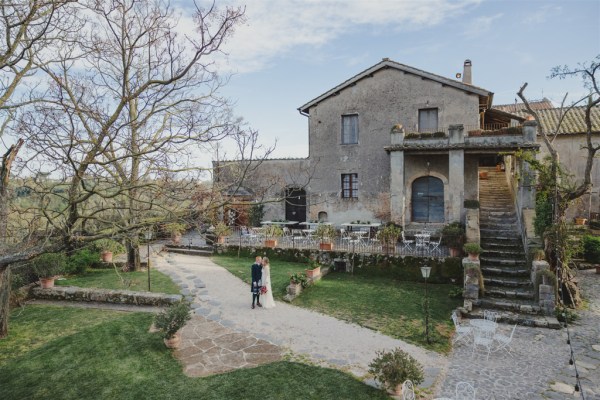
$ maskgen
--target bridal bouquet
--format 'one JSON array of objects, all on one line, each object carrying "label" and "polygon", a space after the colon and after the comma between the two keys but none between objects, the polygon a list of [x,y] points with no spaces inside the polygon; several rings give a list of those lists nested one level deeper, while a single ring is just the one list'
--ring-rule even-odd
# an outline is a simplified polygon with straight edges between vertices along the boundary
[{"label": "bridal bouquet", "polygon": [[260,290],[261,295],[262,294],[266,294],[268,291],[267,287],[266,286],[262,286]]}]

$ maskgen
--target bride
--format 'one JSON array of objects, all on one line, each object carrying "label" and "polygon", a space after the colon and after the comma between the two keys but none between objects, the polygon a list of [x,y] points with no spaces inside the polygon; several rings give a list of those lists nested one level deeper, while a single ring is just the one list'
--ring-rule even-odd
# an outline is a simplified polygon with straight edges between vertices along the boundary
[{"label": "bride", "polygon": [[261,296],[263,299],[262,304],[263,308],[267,309],[275,307],[275,303],[273,297],[271,285],[270,270],[270,263],[268,258],[264,256],[263,260],[262,277],[262,282],[264,287],[266,287],[266,292]]}]

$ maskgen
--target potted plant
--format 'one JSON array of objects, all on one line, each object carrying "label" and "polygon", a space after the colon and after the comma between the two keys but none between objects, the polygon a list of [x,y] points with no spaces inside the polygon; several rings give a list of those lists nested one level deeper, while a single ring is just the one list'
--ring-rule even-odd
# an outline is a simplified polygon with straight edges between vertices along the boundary
[{"label": "potted plant", "polygon": [[220,222],[215,226],[214,233],[217,238],[217,243],[225,243],[225,237],[230,235],[231,234],[231,230],[229,226],[222,222]]},{"label": "potted plant", "polygon": [[587,218],[581,217],[575,217],[575,224],[578,225],[585,225],[587,221]]},{"label": "potted plant", "polygon": [[479,255],[482,251],[482,250],[481,246],[477,243],[466,243],[463,247],[464,253],[465,251],[468,255],[470,260],[476,261],[479,259]]},{"label": "potted plant", "polygon": [[180,244],[182,235],[186,228],[186,225],[182,223],[172,222],[174,223],[169,223],[165,225],[165,230],[171,234],[171,238],[174,244],[178,245]]},{"label": "potted plant", "polygon": [[190,312],[190,307],[189,302],[181,301],[171,305],[155,316],[154,325],[161,333],[165,345],[169,348],[178,348],[180,341],[180,330],[191,317]]},{"label": "potted plant", "polygon": [[401,395],[401,385],[406,380],[411,380],[416,386],[424,381],[424,373],[422,365],[414,358],[400,348],[397,348],[391,351],[378,351],[375,358],[369,365],[369,372],[387,389],[398,395]]},{"label": "potted plant", "polygon": [[332,225],[326,224],[319,224],[316,229],[315,234],[320,240],[319,246],[321,250],[329,251],[333,251],[333,241],[337,234],[336,229]]},{"label": "potted plant", "polygon": [[321,275],[320,268],[321,270],[321,266],[317,260],[313,258],[309,258],[308,263],[309,261],[309,266],[306,270],[305,269],[307,278],[311,278],[312,279],[317,277]]},{"label": "potted plant", "polygon": [[271,225],[266,228],[265,233],[266,238],[264,243],[265,247],[268,247],[273,248],[277,246],[277,240],[276,238],[283,236],[283,229],[278,225]]},{"label": "potted plant", "polygon": [[539,248],[535,249],[534,249],[532,253],[532,259],[535,261],[541,261],[545,259],[545,253],[543,249]]},{"label": "potted plant", "polygon": [[399,238],[402,234],[402,228],[393,223],[387,223],[378,233],[378,237],[382,244],[383,249],[386,253],[395,251],[396,244]]},{"label": "potted plant", "polygon": [[123,245],[117,241],[112,239],[107,238],[105,239],[99,239],[94,242],[94,247],[100,252],[101,260],[104,262],[109,262],[109,263],[113,261],[113,254],[116,253],[122,252],[125,250]]},{"label": "potted plant", "polygon": [[480,171],[479,174],[479,179],[484,180],[488,179],[488,171]]},{"label": "potted plant", "polygon": [[444,244],[449,248],[450,252],[450,256],[455,257],[460,256],[460,248],[461,250],[465,230],[463,225],[459,222],[453,222],[443,227],[442,232],[442,239]]},{"label": "potted plant", "polygon": [[45,253],[35,258],[32,262],[32,266],[34,271],[38,277],[42,288],[50,288],[54,287],[54,281],[57,275],[64,273],[67,265],[67,256],[63,253]]}]

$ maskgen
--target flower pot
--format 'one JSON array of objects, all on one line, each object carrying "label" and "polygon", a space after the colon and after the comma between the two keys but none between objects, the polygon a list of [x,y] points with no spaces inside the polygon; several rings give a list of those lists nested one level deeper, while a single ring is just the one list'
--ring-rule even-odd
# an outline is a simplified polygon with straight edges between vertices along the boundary
[{"label": "flower pot", "polygon": [[449,248],[450,256],[453,257],[459,257],[461,253],[460,250],[460,249],[452,247]]},{"label": "flower pot", "polygon": [[264,245],[265,247],[274,248],[277,246],[277,240],[273,239],[267,239],[264,241]]},{"label": "flower pot", "polygon": [[44,278],[40,278],[40,284],[42,289],[44,289],[53,288],[54,286],[55,277],[48,277]]},{"label": "flower pot", "polygon": [[167,348],[175,349],[179,348],[179,346],[181,342],[181,338],[179,332],[175,334],[175,335],[168,339],[163,339],[164,343]]},{"label": "flower pot", "polygon": [[479,174],[479,178],[483,180],[488,179],[488,172],[486,171],[480,171]]},{"label": "flower pot", "polygon": [[328,251],[332,251],[333,249],[333,243],[329,242],[323,242],[319,244],[320,250]]},{"label": "flower pot", "polygon": [[479,259],[479,254],[473,253],[468,253],[468,256],[469,260],[474,261],[480,260]]},{"label": "flower pot", "polygon": [[321,275],[320,268],[320,266],[313,269],[306,269],[306,274],[308,278],[312,278],[317,277]]},{"label": "flower pot", "polygon": [[587,220],[586,218],[578,217],[576,218],[575,219],[575,224],[578,225],[586,225],[584,224],[588,221]]},{"label": "flower pot", "polygon": [[102,251],[101,254],[101,260],[104,262],[112,262],[113,260],[113,252],[109,251]]}]

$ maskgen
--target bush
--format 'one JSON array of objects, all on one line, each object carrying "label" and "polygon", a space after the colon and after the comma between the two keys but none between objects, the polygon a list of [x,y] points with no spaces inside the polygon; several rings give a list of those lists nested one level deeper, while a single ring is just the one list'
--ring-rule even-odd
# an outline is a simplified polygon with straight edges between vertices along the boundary
[{"label": "bush", "polygon": [[265,236],[268,238],[282,237],[283,235],[283,229],[278,225],[271,225],[266,228],[265,232]]},{"label": "bush", "polygon": [[319,224],[316,229],[315,234],[322,241],[326,239],[331,239],[331,240],[337,236],[337,232],[336,230],[332,225],[328,224]]},{"label": "bush", "polygon": [[587,235],[583,237],[584,259],[588,262],[596,264],[600,263],[600,237],[590,236],[592,235]]},{"label": "bush", "polygon": [[32,266],[38,278],[49,278],[64,273],[66,268],[67,262],[67,256],[63,253],[46,253],[39,256],[32,260]]},{"label": "bush", "polygon": [[122,244],[117,241],[112,239],[107,238],[105,239],[99,239],[93,242],[92,246],[93,250],[97,251],[99,253],[106,251],[116,253],[121,253],[125,252],[125,248]]},{"label": "bush", "polygon": [[310,283],[305,273],[295,273],[290,275],[290,282],[296,284],[300,284],[304,288],[309,287]]},{"label": "bush", "polygon": [[191,308],[188,302],[183,301],[170,305],[168,308],[155,316],[154,323],[155,327],[160,331],[163,338],[166,339],[171,339],[186,323],[191,317],[190,312]]},{"label": "bush", "polygon": [[433,137],[438,138],[445,138],[446,136],[445,132],[441,131],[438,131],[433,133]]},{"label": "bush", "polygon": [[483,249],[481,247],[478,243],[468,243],[463,246],[463,249],[466,253],[471,254],[477,254],[477,255],[481,253]]},{"label": "bush", "polygon": [[76,252],[69,257],[66,268],[66,272],[70,274],[81,274],[85,273],[86,269],[98,263],[100,256],[97,251],[93,251],[89,249],[83,249]]},{"label": "bush", "polygon": [[407,379],[412,381],[416,386],[424,381],[424,373],[423,368],[419,362],[407,353],[399,348],[397,348],[389,352],[383,351],[376,352],[377,356],[369,365],[369,372],[388,389],[393,390],[398,385],[402,383]]},{"label": "bush", "polygon": [[389,223],[380,230],[378,236],[382,243],[386,245],[391,246],[395,245],[399,238],[402,234],[402,228],[394,223]]},{"label": "bush", "polygon": [[465,233],[465,229],[464,225],[459,222],[453,222],[443,227],[442,232],[442,238],[443,244],[449,247],[458,248],[462,247],[462,243]]}]

